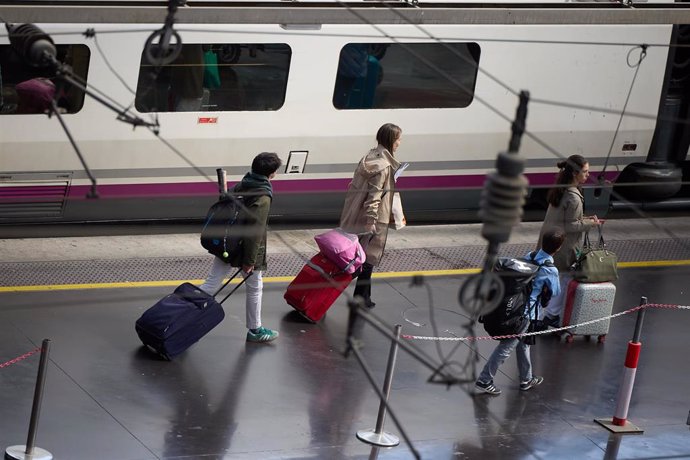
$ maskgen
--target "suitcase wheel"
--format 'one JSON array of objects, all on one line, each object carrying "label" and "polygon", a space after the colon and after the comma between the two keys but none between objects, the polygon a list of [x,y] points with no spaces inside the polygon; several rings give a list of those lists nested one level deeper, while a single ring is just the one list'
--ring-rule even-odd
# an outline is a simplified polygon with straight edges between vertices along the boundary
[{"label": "suitcase wheel", "polygon": [[574,340],[574,336],[570,334],[566,335],[565,341],[568,343],[572,343]]},{"label": "suitcase wheel", "polygon": [[157,356],[163,360],[168,361],[172,361],[172,358],[167,354],[159,351],[155,348],[150,345],[146,344],[145,343],[145,347],[148,351]]},{"label": "suitcase wheel", "polygon": [[597,342],[600,343],[604,343],[606,338],[606,335],[599,335],[597,339]]},{"label": "suitcase wheel", "polygon": [[[308,317],[306,314],[299,310],[294,310],[304,319],[308,322],[312,324],[316,324],[317,322]],[[325,314],[324,315],[325,317]]]}]

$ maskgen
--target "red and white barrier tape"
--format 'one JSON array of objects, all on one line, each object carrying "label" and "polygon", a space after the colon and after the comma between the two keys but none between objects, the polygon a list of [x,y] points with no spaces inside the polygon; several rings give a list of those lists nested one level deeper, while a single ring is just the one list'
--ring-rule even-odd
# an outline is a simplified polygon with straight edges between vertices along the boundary
[{"label": "red and white barrier tape", "polygon": [[41,351],[40,347],[24,354],[4,363],[0,364],[0,368],[2,368],[7,367],[23,360]]},{"label": "red and white barrier tape", "polygon": [[635,312],[644,308],[654,308],[683,309],[690,310],[690,306],[677,305],[673,304],[646,304],[631,308],[621,312],[604,317],[577,324],[556,328],[552,328],[540,331],[509,335],[499,336],[440,337],[420,336],[404,334],[400,337],[407,339],[437,341],[461,341],[484,340],[492,339],[497,340],[507,339],[556,333],[588,325],[618,317]]}]

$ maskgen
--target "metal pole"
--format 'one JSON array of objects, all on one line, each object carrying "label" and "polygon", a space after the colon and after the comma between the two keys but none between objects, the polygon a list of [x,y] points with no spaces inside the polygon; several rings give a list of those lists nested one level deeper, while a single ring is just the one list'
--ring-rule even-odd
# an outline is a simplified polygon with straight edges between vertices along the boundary
[{"label": "metal pole", "polygon": [[36,435],[36,431],[43,395],[43,391],[45,383],[45,378],[51,340],[45,338],[42,343],[42,349],[40,358],[38,374],[35,388],[33,404],[30,421],[29,434],[28,432],[26,453],[30,456],[33,452]]},{"label": "metal pole", "polygon": [[43,396],[47,366],[50,348],[50,339],[44,339],[42,345],[38,373],[35,389],[28,436],[26,446],[11,446],[6,450],[5,457],[9,459],[18,460],[52,460],[53,457],[51,453],[43,449],[34,446],[36,436],[36,432]]},{"label": "metal pole", "polygon": [[391,343],[389,354],[387,367],[382,392],[382,396],[379,408],[375,430],[361,430],[357,432],[357,438],[367,443],[379,446],[390,447],[398,445],[400,441],[398,437],[389,433],[383,432],[383,427],[385,422],[387,402],[389,398],[395,365],[397,358],[398,345],[402,327],[401,325],[396,325],[394,329],[395,338]]},{"label": "metal pole", "polygon": [[[638,311],[634,333],[632,341],[634,343],[640,343],[641,331],[645,314],[646,309],[643,308]],[[640,305],[645,305],[648,303],[648,299],[645,296],[641,297]]]},{"label": "metal pole", "polygon": [[439,381],[435,381],[435,383],[444,383],[448,385],[459,383],[468,383],[461,381],[449,373],[442,370],[443,365],[439,363],[431,356],[412,344],[402,341],[394,336],[390,329],[381,324],[377,318],[361,307],[357,307],[359,316],[383,335],[388,338],[395,341],[402,350],[408,353],[421,364],[434,372],[434,375],[439,377]]},{"label": "metal pole", "polygon": [[[396,341],[392,341],[388,359],[388,363],[385,376],[383,388],[383,392],[385,396],[385,400],[388,401],[390,394],[395,364],[397,359],[398,346]],[[378,434],[382,433],[384,423],[386,416],[386,404],[381,402],[378,413],[376,426],[375,430]],[[394,331],[396,340],[400,338],[402,325],[396,325]]]},{"label": "metal pole", "polygon": [[619,450],[621,442],[621,435],[613,433],[609,434],[609,435],[603,460],[616,460],[618,457]]},{"label": "metal pole", "polygon": [[[348,343],[351,348],[352,352],[357,360],[370,383],[377,394],[382,401],[385,401],[384,395],[377,385],[372,373],[360,352],[359,346],[352,337],[348,338]],[[415,459],[420,460],[421,456],[417,450],[414,447],[409,437],[406,433],[399,419],[391,407],[387,404],[387,409],[390,415],[406,443],[409,447]]]}]

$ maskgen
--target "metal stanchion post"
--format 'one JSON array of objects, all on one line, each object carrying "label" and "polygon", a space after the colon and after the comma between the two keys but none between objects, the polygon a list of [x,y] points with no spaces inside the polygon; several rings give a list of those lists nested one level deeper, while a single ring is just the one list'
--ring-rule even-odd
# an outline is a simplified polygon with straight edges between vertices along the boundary
[{"label": "metal stanchion post", "polygon": [[52,460],[53,457],[51,453],[43,449],[34,446],[36,435],[36,431],[42,400],[50,347],[50,339],[44,339],[42,345],[37,379],[35,389],[28,436],[26,446],[17,445],[8,447],[5,453],[5,458],[12,460]]},{"label": "metal stanchion post", "polygon": [[397,446],[400,442],[399,438],[392,434],[383,432],[383,427],[386,416],[386,402],[389,398],[395,363],[397,358],[398,342],[401,332],[402,325],[396,325],[394,330],[395,338],[391,344],[386,372],[382,391],[385,399],[382,399],[379,408],[376,426],[375,430],[359,430],[356,435],[358,439],[373,445],[387,447]]},{"label": "metal stanchion post", "polygon": [[[610,431],[617,433],[643,433],[642,429],[627,421],[627,415],[632,393],[639,356],[641,349],[640,339],[642,326],[645,314],[645,308],[640,308],[638,312],[633,339],[628,343],[628,347],[626,355],[623,380],[619,389],[617,400],[617,405],[612,419],[595,419],[594,421],[600,424]],[[641,297],[640,306],[645,306],[648,302],[646,297]]]},{"label": "metal stanchion post", "polygon": [[620,446],[621,442],[621,436],[614,433],[610,433],[609,435],[603,460],[617,460]]}]

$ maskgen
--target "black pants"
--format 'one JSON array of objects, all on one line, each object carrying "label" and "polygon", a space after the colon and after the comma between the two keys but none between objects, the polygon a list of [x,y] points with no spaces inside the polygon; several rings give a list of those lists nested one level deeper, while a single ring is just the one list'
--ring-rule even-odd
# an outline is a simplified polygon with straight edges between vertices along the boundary
[{"label": "black pants", "polygon": [[373,270],[373,265],[369,264],[365,262],[362,266],[360,274],[358,275],[356,284],[354,292],[354,296],[360,296],[365,300],[365,305],[369,307],[372,303],[371,298],[371,278]]}]

